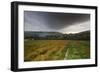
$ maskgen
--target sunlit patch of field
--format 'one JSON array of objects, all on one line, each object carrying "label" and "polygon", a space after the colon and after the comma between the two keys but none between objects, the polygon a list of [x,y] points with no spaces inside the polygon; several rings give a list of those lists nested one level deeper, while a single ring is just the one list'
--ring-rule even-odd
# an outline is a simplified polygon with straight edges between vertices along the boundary
[{"label": "sunlit patch of field", "polygon": [[[81,59],[90,58],[90,46],[88,41],[80,41],[74,40],[76,41],[70,40],[26,40],[28,41],[24,41],[24,61],[45,61],[50,60],[48,61],[53,60],[62,60],[67,59],[65,60],[72,59]],[[67,52],[67,57],[66,55]]]}]

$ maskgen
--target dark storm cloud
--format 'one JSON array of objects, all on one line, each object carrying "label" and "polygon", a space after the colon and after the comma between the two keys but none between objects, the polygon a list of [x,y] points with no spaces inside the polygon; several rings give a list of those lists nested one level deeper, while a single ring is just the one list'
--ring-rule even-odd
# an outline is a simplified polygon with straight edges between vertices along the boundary
[{"label": "dark storm cloud", "polygon": [[[35,30],[36,29],[37,30],[41,29],[46,30],[51,30],[49,29],[54,30],[59,30],[64,28],[67,27],[79,24],[85,22],[89,21],[90,19],[90,15],[88,14],[81,14],[67,13],[60,13],[46,12],[40,12],[28,11],[24,11],[24,17],[25,15],[24,20],[25,26],[25,30],[30,30],[28,29]],[[83,26],[86,27],[88,26]]]},{"label": "dark storm cloud", "polygon": [[68,14],[64,13],[65,14],[57,13],[52,14],[54,13],[50,14],[48,14],[47,23],[48,27],[56,29],[59,29],[70,26],[70,25],[74,25],[78,23],[81,23],[85,21],[88,21],[90,16],[87,14],[70,14],[66,13]]}]

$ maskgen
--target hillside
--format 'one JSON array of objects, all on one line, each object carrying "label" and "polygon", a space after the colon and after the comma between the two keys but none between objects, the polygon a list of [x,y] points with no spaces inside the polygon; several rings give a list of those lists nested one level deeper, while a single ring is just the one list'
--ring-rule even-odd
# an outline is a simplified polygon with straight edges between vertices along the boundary
[{"label": "hillside", "polygon": [[80,33],[72,34],[65,34],[58,32],[35,32],[31,31],[33,32],[29,31],[25,31],[24,34],[24,38],[27,39],[50,39],[48,40],[53,39],[57,39],[70,40],[90,40],[90,31],[78,32]]}]

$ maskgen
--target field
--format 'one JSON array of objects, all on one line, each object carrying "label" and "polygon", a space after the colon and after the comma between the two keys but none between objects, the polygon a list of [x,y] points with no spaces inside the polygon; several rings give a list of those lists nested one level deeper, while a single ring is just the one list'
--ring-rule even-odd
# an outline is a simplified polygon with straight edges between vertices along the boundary
[{"label": "field", "polygon": [[90,58],[90,43],[89,41],[73,40],[25,40],[24,43],[24,60],[25,62],[30,61],[43,61],[58,60],[65,60],[80,59],[86,59]]}]

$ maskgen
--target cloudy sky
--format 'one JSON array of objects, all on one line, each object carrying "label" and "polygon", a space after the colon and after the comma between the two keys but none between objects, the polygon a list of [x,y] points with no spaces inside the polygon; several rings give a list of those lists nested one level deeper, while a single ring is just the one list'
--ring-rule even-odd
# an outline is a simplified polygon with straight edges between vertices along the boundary
[{"label": "cloudy sky", "polygon": [[88,14],[81,14],[67,13],[61,13],[47,12],[43,12],[29,11],[24,11],[24,30],[27,31],[46,31],[51,32],[49,31],[53,32],[57,32],[68,33],[75,33],[85,31],[90,30],[90,15]]}]

